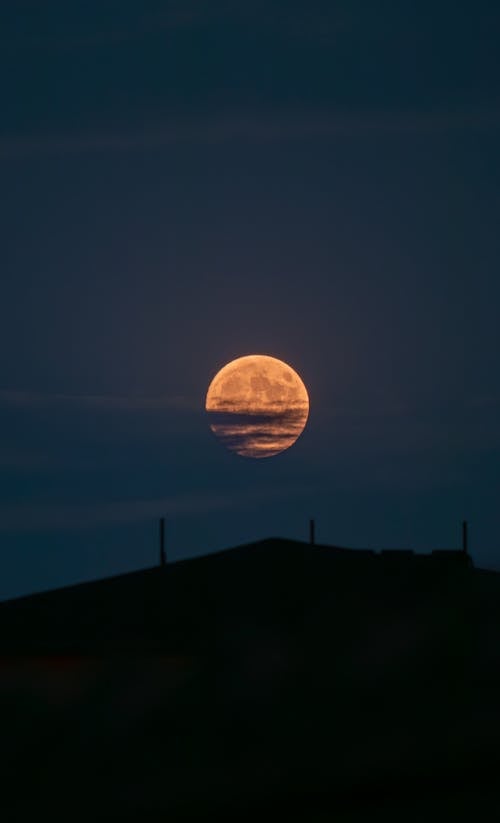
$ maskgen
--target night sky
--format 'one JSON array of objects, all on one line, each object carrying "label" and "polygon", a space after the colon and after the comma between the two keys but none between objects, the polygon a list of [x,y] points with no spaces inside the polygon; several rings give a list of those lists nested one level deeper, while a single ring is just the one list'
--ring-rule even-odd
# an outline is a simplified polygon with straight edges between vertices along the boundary
[{"label": "night sky", "polygon": [[[0,10],[0,220],[0,598],[148,566],[157,562],[157,518],[166,515],[169,558],[181,559],[273,535],[307,539],[309,517],[315,516],[317,541],[357,547],[433,549],[459,546],[461,519],[470,521],[470,550],[477,565],[500,569],[500,381],[499,377],[500,141],[500,5],[496,2],[348,0],[341,2],[128,2],[4,1]],[[253,461],[227,452],[210,431],[204,408],[206,388],[218,369],[234,357],[260,352],[283,359],[299,372],[310,392],[309,424],[293,448],[275,458]]]}]

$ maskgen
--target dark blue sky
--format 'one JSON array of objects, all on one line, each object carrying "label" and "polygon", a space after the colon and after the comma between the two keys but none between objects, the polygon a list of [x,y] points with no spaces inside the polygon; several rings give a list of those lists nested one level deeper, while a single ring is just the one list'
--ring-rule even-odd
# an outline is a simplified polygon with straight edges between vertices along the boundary
[{"label": "dark blue sky", "polygon": [[[181,558],[272,535],[307,537],[309,516],[317,516],[317,540],[355,546],[432,548],[458,545],[461,519],[469,518],[471,549],[477,564],[500,569],[500,396],[498,328],[500,236],[500,8],[497,2],[260,2],[17,2],[4,2],[0,11],[0,177],[1,181],[0,388],[0,597],[150,565],[157,559],[157,516],[167,516],[170,557]],[[310,391],[311,413],[307,430],[292,449],[276,458],[252,462],[226,452],[211,434],[203,410],[206,387],[216,371],[231,358],[254,352],[275,355],[296,367]]]}]

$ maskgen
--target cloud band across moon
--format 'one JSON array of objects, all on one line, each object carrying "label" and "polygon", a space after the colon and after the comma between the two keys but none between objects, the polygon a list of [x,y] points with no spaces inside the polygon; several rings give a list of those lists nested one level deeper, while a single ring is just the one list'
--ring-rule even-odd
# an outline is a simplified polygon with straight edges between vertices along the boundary
[{"label": "cloud band across moon", "polygon": [[273,456],[293,445],[302,432],[304,427],[303,413],[293,413],[276,416],[268,416],[258,415],[254,417],[229,413],[221,413],[215,412],[210,414],[210,425],[212,430],[227,448],[243,456],[256,458]]}]

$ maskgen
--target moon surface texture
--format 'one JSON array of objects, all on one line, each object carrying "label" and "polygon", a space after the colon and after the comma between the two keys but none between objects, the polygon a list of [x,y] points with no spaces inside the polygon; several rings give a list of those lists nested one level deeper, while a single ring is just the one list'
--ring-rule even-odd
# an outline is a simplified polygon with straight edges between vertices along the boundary
[{"label": "moon surface texture", "polygon": [[205,406],[209,416],[211,429],[226,447],[244,457],[258,458],[271,457],[291,447],[303,431],[309,414],[309,398],[304,384],[298,374],[285,362],[267,355],[249,355],[232,360],[215,375],[208,389]]}]

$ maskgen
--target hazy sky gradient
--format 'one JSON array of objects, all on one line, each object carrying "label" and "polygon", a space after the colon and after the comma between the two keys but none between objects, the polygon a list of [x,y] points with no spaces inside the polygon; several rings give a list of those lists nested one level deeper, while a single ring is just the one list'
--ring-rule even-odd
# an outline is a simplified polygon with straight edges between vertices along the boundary
[{"label": "hazy sky gradient", "polygon": [[[0,123],[1,226],[0,263],[0,597],[148,565],[157,561],[156,518],[166,514],[169,555],[180,558],[271,535],[307,537],[309,516],[317,516],[317,540],[353,546],[439,548],[459,544],[461,519],[469,518],[471,549],[477,564],[500,568],[500,396],[499,359],[500,159],[500,8],[496,2],[252,2],[17,2],[0,8],[0,68],[3,107]],[[257,351],[288,361],[305,380],[312,407],[306,432],[291,450],[273,459],[252,462],[224,451],[211,432],[204,411],[205,390],[218,369],[229,359]]]}]

